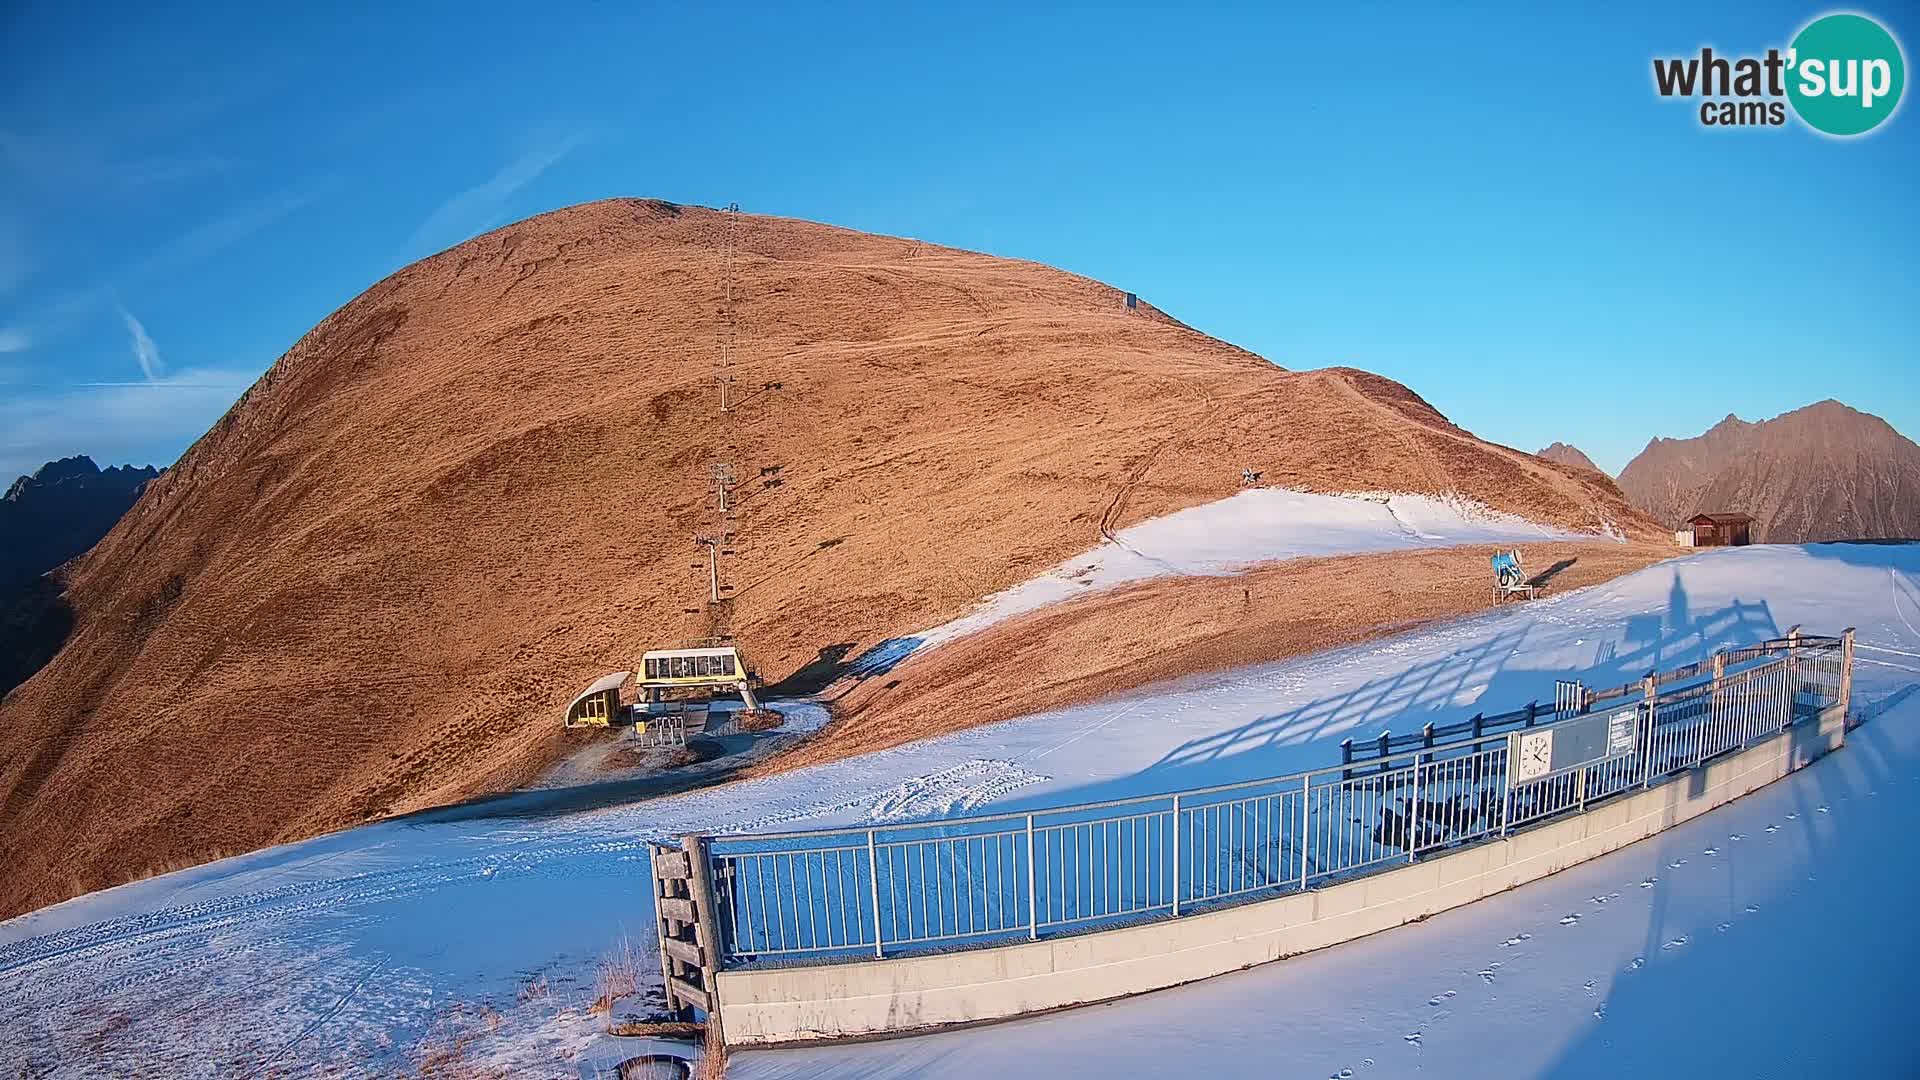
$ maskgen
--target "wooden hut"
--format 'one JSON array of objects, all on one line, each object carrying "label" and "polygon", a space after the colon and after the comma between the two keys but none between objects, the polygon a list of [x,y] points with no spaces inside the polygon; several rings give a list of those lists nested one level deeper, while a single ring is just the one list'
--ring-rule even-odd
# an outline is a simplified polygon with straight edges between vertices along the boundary
[{"label": "wooden hut", "polygon": [[1690,519],[1692,545],[1697,547],[1720,546],[1743,546],[1751,543],[1751,526],[1754,518],[1743,513],[1728,512],[1724,513],[1701,513]]}]

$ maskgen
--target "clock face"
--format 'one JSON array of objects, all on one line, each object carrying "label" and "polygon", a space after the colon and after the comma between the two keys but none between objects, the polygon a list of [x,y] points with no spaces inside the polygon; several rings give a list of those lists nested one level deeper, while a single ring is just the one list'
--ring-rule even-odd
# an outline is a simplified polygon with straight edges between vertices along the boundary
[{"label": "clock face", "polygon": [[1516,779],[1529,780],[1546,775],[1551,770],[1552,748],[1552,730],[1522,733],[1517,739],[1517,761],[1515,767]]}]

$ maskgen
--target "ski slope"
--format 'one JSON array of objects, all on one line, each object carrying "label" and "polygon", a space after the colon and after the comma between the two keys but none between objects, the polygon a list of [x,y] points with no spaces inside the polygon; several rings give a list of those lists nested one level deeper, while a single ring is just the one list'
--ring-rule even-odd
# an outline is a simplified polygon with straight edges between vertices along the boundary
[{"label": "ski slope", "polygon": [[912,651],[941,644],[1048,605],[1105,589],[1158,576],[1227,574],[1258,563],[1295,558],[1370,553],[1467,544],[1512,544],[1548,540],[1594,540],[1597,536],[1556,530],[1467,501],[1397,493],[1324,495],[1279,488],[1258,488],[1149,520],[1120,531],[1098,547],[1066,561],[1043,574],[981,601],[975,610],[938,627],[895,640],[864,659],[869,666],[896,663]]},{"label": "ski slope", "polygon": [[[633,805],[569,811],[576,803],[539,793],[370,825],[108,890],[0,924],[0,1045],[36,1077],[390,1074],[418,1071],[431,1054],[532,1076],[591,1076],[591,1064],[611,1052],[588,1014],[597,962],[624,934],[651,947],[645,840],[695,830],[875,822],[1189,787],[1265,775],[1335,759],[1337,741],[1551,697],[1553,679],[1580,673],[1592,686],[1623,680],[1803,623],[1815,631],[1859,626],[1858,698],[1891,700],[1920,681],[1920,546],[1825,545],[1700,551],[1609,584],[1297,660],[1189,679],[1088,706],[1031,716],[873,755]],[[1468,1059],[1506,1076],[1566,1070],[1590,1060],[1621,1061],[1694,1037],[1699,1029],[1734,1022],[1782,1038],[1839,1010],[1744,968],[1713,1010],[1674,1017],[1672,981],[1725,971],[1695,957],[1801,953],[1819,972],[1854,954],[1810,945],[1862,937],[1868,923],[1823,903],[1863,904],[1863,884],[1839,898],[1793,901],[1799,873],[1832,876],[1831,886],[1885,872],[1899,855],[1862,847],[1880,813],[1911,821],[1908,790],[1893,781],[1914,774],[1910,699],[1855,735],[1855,748],[1784,784],[1676,832],[1498,900],[1415,927],[1231,978],[1111,1006],[966,1035],[966,1043],[913,1042],[735,1056],[740,1075],[933,1072],[995,1047],[1026,1054],[1022,1038],[1057,1042],[1088,1065],[1039,1056],[1060,1069],[1189,1070],[1180,1056],[1204,1042],[1220,1072],[1242,1073],[1263,1054],[1302,1075],[1448,1075]],[[1095,1026],[1021,1035],[1037,1024],[1095,1024],[1131,1012],[1128,1037]],[[1476,1031],[1524,1042],[1538,1020],[1547,1049],[1488,1047]],[[1187,1000],[1257,1011],[1233,1021]],[[1791,798],[1796,815],[1741,816]],[[1898,995],[1864,981],[1852,998]],[[1635,1044],[1633,1024],[1669,1034]],[[1478,1030],[1469,1022],[1498,1014],[1507,1026]],[[1847,770],[1876,769],[1863,791]]]}]

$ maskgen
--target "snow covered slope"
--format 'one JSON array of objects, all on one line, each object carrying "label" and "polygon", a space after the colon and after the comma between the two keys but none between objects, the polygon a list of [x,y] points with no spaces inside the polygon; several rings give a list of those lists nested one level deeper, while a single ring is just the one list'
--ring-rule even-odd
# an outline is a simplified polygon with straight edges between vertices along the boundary
[{"label": "snow covered slope", "polygon": [[1850,737],[1847,749],[1782,782],[1642,843],[1506,894],[1355,942],[1185,987],[1102,1006],[960,1032],[823,1048],[735,1053],[728,1076],[740,1080],[828,1080],[841,1077],[1087,1076],[1104,1078],[1186,1076],[1413,1077],[1713,1077],[1912,1076],[1920,1067],[1909,1029],[1907,984],[1920,957],[1920,943],[1907,931],[1920,865],[1906,855],[1920,810],[1920,695],[1911,695]]},{"label": "snow covered slope", "polygon": [[[1223,574],[1257,563],[1292,558],[1354,554],[1454,545],[1595,538],[1541,525],[1470,502],[1407,494],[1322,495],[1277,488],[1262,488],[1161,516],[1123,530],[1095,549],[1060,564],[1048,572],[989,598],[967,615],[905,640],[920,649],[981,630],[1005,619],[1094,591],[1157,576]],[[901,653],[882,651],[882,659],[896,663]]]},{"label": "snow covered slope", "polygon": [[[1821,631],[1860,627],[1859,696],[1896,696],[1920,679],[1920,546],[1834,545],[1707,550],[1606,584],[1363,646],[1168,685],[1096,705],[1044,714],[842,762],[639,804],[578,811],[579,793],[546,793],[403,818],[123,886],[0,923],[0,1043],[44,1076],[79,1077],[140,1068],[180,1076],[242,1075],[266,1061],[294,1076],[330,1063],[377,1074],[417,1068],[424,1055],[454,1047],[469,1061],[509,1063],[522,1075],[574,1076],[597,1038],[598,1020],[587,1016],[596,962],[624,933],[650,944],[645,838],[688,830],[881,820],[1179,788],[1329,762],[1345,734],[1404,729],[1550,696],[1553,679],[1574,672],[1606,685],[1731,644],[1773,637],[1796,622]],[[1838,1011],[1803,993],[1754,991],[1708,1017],[1664,1015],[1662,994],[1640,989],[1719,947],[1718,922],[1763,929],[1783,905],[1803,927],[1832,924],[1836,911],[1791,906],[1779,873],[1725,854],[1730,844],[1821,843],[1828,853],[1805,872],[1842,881],[1883,870],[1889,851],[1842,842],[1839,826],[1858,830],[1917,768],[1911,703],[1884,715],[1852,749],[1796,779],[1672,834],[1498,901],[1359,943],[1237,978],[1288,978],[1301,969],[1318,973],[1317,1006],[1297,1027],[1268,1014],[1218,1042],[1334,1073],[1371,1059],[1390,1076],[1487,1052],[1466,1015],[1546,1016],[1552,1047],[1512,1057],[1516,1074],[1599,1061],[1626,1011],[1672,1036],[1638,1046],[1625,1034],[1615,1055],[1648,1054],[1713,1024],[1738,1022],[1783,1038]],[[1623,904],[1645,903],[1660,913],[1637,924],[1634,956],[1595,930]],[[1873,769],[1874,783],[1841,804],[1821,790],[1835,770]],[[735,1058],[740,1070],[839,1068],[788,1052]],[[1767,799],[1805,799],[1797,817],[1723,825]],[[1761,934],[1741,947],[1820,959],[1803,941]],[[1221,980],[1143,1000],[1153,1010],[1233,985]],[[844,1060],[880,1070],[934,1068],[932,1058]],[[1157,1043],[1168,1055],[1193,1049],[1197,1020]],[[1587,1014],[1607,999],[1608,1020],[1593,1029],[1568,1026]],[[1168,1066],[1136,1041],[1128,1067]],[[1547,952],[1549,932],[1567,941],[1601,944]],[[1133,1005],[1059,1016],[1069,1024]],[[1252,1040],[1286,1034],[1285,1053]],[[1017,1024],[969,1038],[1013,1038]],[[1251,1056],[1215,1062],[1233,1074]],[[1910,822],[1912,802],[1886,811]],[[1520,979],[1536,966],[1551,983]],[[1579,879],[1573,899],[1553,890]]]}]

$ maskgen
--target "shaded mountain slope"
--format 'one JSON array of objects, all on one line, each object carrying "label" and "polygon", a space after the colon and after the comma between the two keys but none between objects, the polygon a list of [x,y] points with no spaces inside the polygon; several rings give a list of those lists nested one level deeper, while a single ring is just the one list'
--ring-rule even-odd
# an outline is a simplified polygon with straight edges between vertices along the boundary
[{"label": "shaded mountain slope", "polygon": [[14,589],[89,549],[115,524],[159,471],[153,467],[114,466],[103,470],[83,455],[49,462],[29,476],[20,476],[0,499],[0,593]]},{"label": "shaded mountain slope", "polygon": [[718,413],[711,366],[720,340],[722,214],[650,201],[612,200],[547,214],[477,238],[385,278],[304,336],[70,572],[76,629],[63,652],[0,707],[0,844],[16,855],[0,889],[0,916],[173,862],[259,846],[524,781],[565,749],[557,711],[589,679],[705,633],[694,534],[704,526],[710,463],[731,443],[741,527],[730,569],[738,637],[768,680],[957,615],[975,601],[1092,546],[1106,529],[1231,494],[1250,465],[1269,483],[1308,489],[1455,493],[1552,524],[1655,533],[1610,487],[1471,437],[1399,384],[1352,369],[1291,373],[1143,307],[1130,312],[1116,289],[1046,267],[783,219],[743,217],[735,272],[740,331],[732,424]]},{"label": "shaded mountain slope", "polygon": [[1920,537],[1920,447],[1879,418],[1829,399],[1762,422],[1748,422],[1731,415],[1702,435],[1691,439],[1655,439],[1621,471],[1620,487],[1656,520],[1673,528],[1699,512],[1741,511],[1755,517],[1754,539],[1759,542],[1794,543],[1826,540]]},{"label": "shaded mountain slope", "polygon": [[71,627],[71,616],[61,599],[61,583],[41,577],[93,546],[116,523],[158,471],[152,467],[114,466],[101,471],[90,458],[82,455],[46,463],[32,475],[19,477],[0,500],[0,697],[27,678],[55,654]]}]

